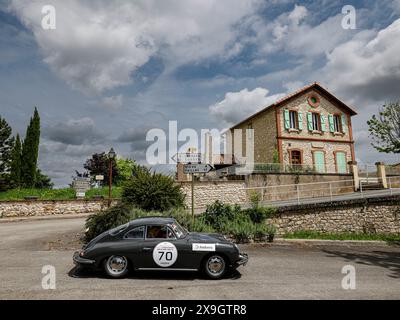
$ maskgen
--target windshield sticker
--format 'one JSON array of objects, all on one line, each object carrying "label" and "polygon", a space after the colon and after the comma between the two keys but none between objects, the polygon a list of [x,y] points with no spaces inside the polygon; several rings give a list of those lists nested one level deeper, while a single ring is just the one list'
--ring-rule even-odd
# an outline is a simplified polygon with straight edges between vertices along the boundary
[{"label": "windshield sticker", "polygon": [[173,244],[169,242],[163,242],[161,243],[160,243],[154,248],[153,253],[153,259],[156,264],[161,267],[169,267],[173,265],[176,261],[178,256],[178,252],[174,244]]},{"label": "windshield sticker", "polygon": [[193,243],[192,246],[192,250],[195,251],[215,251],[215,244],[199,243]]}]

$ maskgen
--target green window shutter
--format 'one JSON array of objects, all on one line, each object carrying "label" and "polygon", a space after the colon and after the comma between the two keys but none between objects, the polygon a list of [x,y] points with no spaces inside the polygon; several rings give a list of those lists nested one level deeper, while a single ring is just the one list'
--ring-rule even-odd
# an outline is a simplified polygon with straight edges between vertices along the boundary
[{"label": "green window shutter", "polygon": [[298,112],[298,126],[299,130],[303,130],[303,114],[300,112]]},{"label": "green window shutter", "polygon": [[342,127],[343,133],[347,133],[347,126],[346,115],[344,114],[343,113],[341,117],[342,121]]},{"label": "green window shutter", "polygon": [[308,130],[312,131],[313,130],[312,117],[312,113],[308,112],[310,113],[307,113],[308,129]]},{"label": "green window shutter", "polygon": [[340,173],[347,173],[347,170],[346,157],[345,153],[341,152],[337,152],[336,155],[336,160],[337,172]]},{"label": "green window shutter", "polygon": [[319,173],[325,173],[326,170],[325,165],[325,156],[324,152],[320,151],[315,151],[314,154],[314,160],[315,170]]},{"label": "green window shutter", "polygon": [[333,133],[335,131],[334,124],[334,116],[331,114],[330,113],[328,117],[329,121],[329,128],[331,133]]},{"label": "green window shutter", "polygon": [[321,114],[320,116],[321,126],[321,131],[324,132],[326,131],[326,126],[325,115]]},{"label": "green window shutter", "polygon": [[290,127],[289,111],[290,110],[285,109],[284,112],[284,123],[285,129],[289,129]]}]

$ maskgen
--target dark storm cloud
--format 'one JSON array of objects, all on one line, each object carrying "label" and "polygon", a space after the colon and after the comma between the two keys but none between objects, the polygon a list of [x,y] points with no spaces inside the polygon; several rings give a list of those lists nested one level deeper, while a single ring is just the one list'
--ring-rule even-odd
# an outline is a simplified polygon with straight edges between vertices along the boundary
[{"label": "dark storm cloud", "polygon": [[91,118],[83,118],[75,120],[69,120],[66,122],[61,122],[51,125],[44,130],[44,136],[50,140],[63,143],[69,145],[82,145],[86,143],[95,143],[105,139],[105,135],[98,130],[95,126],[94,122]]}]

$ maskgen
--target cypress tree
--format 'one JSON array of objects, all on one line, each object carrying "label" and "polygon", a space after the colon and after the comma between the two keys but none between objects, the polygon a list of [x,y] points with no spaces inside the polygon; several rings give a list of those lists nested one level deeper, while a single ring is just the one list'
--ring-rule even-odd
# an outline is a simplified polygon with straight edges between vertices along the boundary
[{"label": "cypress tree", "polygon": [[9,167],[11,159],[11,151],[13,146],[14,140],[12,136],[11,137],[12,132],[11,128],[5,119],[0,116],[0,174],[4,174],[9,172]]},{"label": "cypress tree", "polygon": [[12,186],[15,187],[20,187],[21,185],[21,171],[22,159],[21,161],[22,153],[22,148],[19,134],[17,134],[13,149],[12,150],[11,154],[10,175],[10,181]]},{"label": "cypress tree", "polygon": [[39,150],[40,132],[40,117],[36,107],[35,108],[34,114],[31,119],[26,132],[26,136],[23,143],[22,150],[22,159],[21,180],[22,184],[26,187],[33,187],[35,184],[36,175],[37,171],[37,163]]}]

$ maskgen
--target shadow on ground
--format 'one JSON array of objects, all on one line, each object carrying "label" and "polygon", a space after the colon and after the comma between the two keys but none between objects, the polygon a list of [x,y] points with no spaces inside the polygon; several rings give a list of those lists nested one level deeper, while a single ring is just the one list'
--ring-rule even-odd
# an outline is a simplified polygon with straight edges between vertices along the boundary
[{"label": "shadow on ground", "polygon": [[[161,272],[153,271],[133,271],[135,272],[130,272],[126,278],[129,279],[140,279],[169,280],[183,280],[190,281],[198,279],[210,280],[199,272],[159,271]],[[105,273],[100,270],[92,270],[78,267],[74,266],[68,273],[69,276],[73,278],[90,278],[107,279],[111,279]],[[241,274],[238,270],[234,270],[226,275],[223,279],[237,280],[241,278]]]},{"label": "shadow on ground", "polygon": [[324,249],[323,251],[331,257],[340,257],[345,259],[346,261],[364,265],[372,266],[376,266],[388,269],[390,272],[389,277],[396,278],[400,278],[400,256],[399,252],[382,251],[360,252],[346,252],[334,250]]}]

